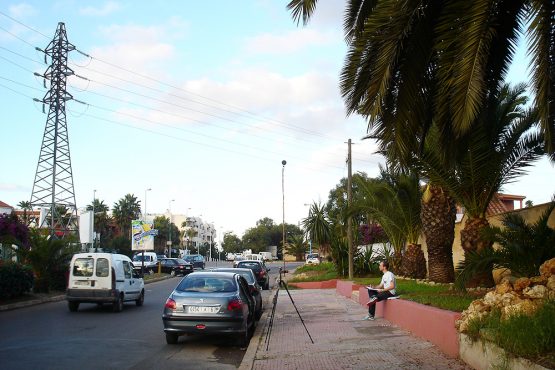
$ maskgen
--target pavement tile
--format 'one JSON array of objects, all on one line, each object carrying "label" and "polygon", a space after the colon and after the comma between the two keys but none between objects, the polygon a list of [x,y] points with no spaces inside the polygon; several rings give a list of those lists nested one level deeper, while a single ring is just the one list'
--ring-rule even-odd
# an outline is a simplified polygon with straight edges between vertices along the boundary
[{"label": "pavement tile", "polygon": [[449,358],[431,343],[415,337],[409,333],[392,325],[384,319],[373,321],[362,321],[367,311],[357,303],[336,294],[334,290],[294,290],[290,292],[308,329],[314,340],[312,344],[286,292],[280,289],[268,351],[266,348],[265,338],[268,327],[266,327],[256,353],[253,369],[370,369],[471,369],[459,360]]}]

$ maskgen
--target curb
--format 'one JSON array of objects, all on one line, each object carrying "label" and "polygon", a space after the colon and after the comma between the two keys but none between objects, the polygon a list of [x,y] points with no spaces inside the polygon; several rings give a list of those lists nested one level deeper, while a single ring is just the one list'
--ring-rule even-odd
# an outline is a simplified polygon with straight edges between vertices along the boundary
[{"label": "curb", "polygon": [[[4,305],[0,305],[0,312],[9,311],[17,309],[29,307],[42,304],[62,301],[65,300],[65,294],[59,295],[46,298],[37,299]],[[166,276],[147,281],[146,280],[144,284],[146,285],[166,280],[171,278],[171,276]]]}]

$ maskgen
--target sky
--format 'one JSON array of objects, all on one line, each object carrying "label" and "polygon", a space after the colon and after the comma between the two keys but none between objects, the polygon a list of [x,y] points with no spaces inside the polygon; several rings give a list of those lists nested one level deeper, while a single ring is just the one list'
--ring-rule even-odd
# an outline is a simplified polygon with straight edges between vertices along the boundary
[{"label": "sky", "polygon": [[[76,1],[72,0],[13,2],[2,0],[0,6],[0,48],[0,133],[0,200],[14,206],[20,201],[30,199],[46,119],[41,105],[31,98],[42,99],[46,91],[41,78],[32,74],[45,72],[44,55],[33,47],[45,48],[53,36],[59,21],[65,23],[69,42],[88,57],[76,51],[70,53],[68,66],[78,75],[68,77],[68,90],[77,101],[67,102],[67,115],[73,174],[77,207],[84,207],[93,200],[93,192],[110,207],[127,193],[136,194],[143,206],[147,195],[147,213],[166,213],[171,204],[171,213],[199,216],[215,225],[218,232],[232,231],[240,235],[262,217],[270,217],[280,224],[282,217],[282,160],[286,160],[284,174],[286,222],[295,224],[308,214],[308,203],[326,200],[329,192],[347,173],[346,161],[347,139],[353,139],[353,172],[363,171],[374,177],[383,158],[375,153],[375,142],[362,139],[368,126],[360,116],[346,116],[338,85],[339,75],[346,51],[342,30],[343,0],[320,2],[309,27],[298,27],[285,8],[286,1],[246,0],[213,2],[199,1]],[[524,195],[536,205],[549,201],[553,193],[554,167],[544,158],[531,168],[527,175],[504,187],[506,193]],[[512,83],[528,81],[529,73],[523,36],[507,78]]]}]

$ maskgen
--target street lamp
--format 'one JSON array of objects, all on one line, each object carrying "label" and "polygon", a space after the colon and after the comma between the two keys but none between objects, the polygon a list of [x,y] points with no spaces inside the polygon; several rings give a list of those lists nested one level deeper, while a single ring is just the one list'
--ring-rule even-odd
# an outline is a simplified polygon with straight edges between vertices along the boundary
[{"label": "street lamp", "polygon": [[144,202],[144,214],[143,221],[145,221],[146,223],[147,211],[147,192],[152,190],[151,188],[147,188],[145,191]]},{"label": "street lamp", "polygon": [[169,215],[169,220],[168,239],[168,244],[167,242],[169,249],[169,256],[171,259],[172,249],[172,218],[171,207],[171,203],[175,201],[175,199],[173,199],[169,201],[169,205],[168,209]]},{"label": "street lamp", "polygon": [[284,177],[284,173],[286,162],[287,164],[286,160],[282,160],[282,213],[282,250],[283,266],[283,270],[284,274],[286,272],[285,263],[285,212],[285,208]]}]

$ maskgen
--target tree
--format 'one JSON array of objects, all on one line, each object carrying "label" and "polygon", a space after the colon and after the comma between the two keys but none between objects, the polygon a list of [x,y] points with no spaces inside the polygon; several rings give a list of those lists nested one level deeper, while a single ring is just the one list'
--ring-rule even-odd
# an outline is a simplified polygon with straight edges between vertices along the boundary
[{"label": "tree", "polygon": [[238,253],[242,252],[244,248],[243,247],[241,239],[235,234],[231,232],[224,233],[222,246],[224,253]]},{"label": "tree", "polygon": [[27,248],[27,250],[30,246],[30,234],[29,227],[19,219],[19,217],[14,213],[8,214],[0,214],[0,244],[17,245],[18,247]]},{"label": "tree", "polygon": [[[517,85],[512,89],[507,83],[479,118],[483,120],[488,120],[488,124],[477,125],[465,142],[460,142],[458,147],[453,149],[454,155],[460,157],[452,168],[445,168],[441,155],[434,145],[427,146],[420,160],[423,172],[432,181],[447,189],[452,197],[465,208],[467,218],[464,227],[461,231],[461,243],[466,256],[470,253],[491,247],[491,242],[481,237],[482,230],[488,227],[486,212],[490,202],[503,185],[522,175],[528,167],[544,153],[544,142],[541,133],[533,129],[536,124],[536,111],[523,108],[527,101],[524,95],[525,85]],[[490,273],[484,284],[492,284],[493,280]]]},{"label": "tree", "polygon": [[532,200],[527,200],[525,203],[525,207],[528,208],[532,207],[534,205]]},{"label": "tree", "polygon": [[140,202],[137,197],[132,194],[127,194],[114,204],[112,212],[115,221],[123,235],[130,237],[131,229],[131,221],[134,220],[139,219],[141,215],[141,211]]},{"label": "tree", "polygon": [[319,246],[319,252],[326,256],[329,252],[330,244],[332,236],[332,226],[325,209],[324,204],[313,202],[310,208],[308,217],[302,220],[303,226],[311,241]]},{"label": "tree", "polygon": [[105,248],[108,246],[113,236],[112,231],[111,225],[113,221],[112,217],[108,216],[109,208],[103,201],[98,199],[94,199],[92,203],[86,206],[87,211],[94,211],[94,232],[101,235],[100,242],[100,247]]},{"label": "tree", "polygon": [[30,221],[27,212],[28,211],[32,210],[31,202],[29,201],[20,201],[17,206],[23,210],[23,222],[28,226]]},{"label": "tree", "polygon": [[290,238],[286,245],[286,249],[287,253],[296,257],[296,261],[302,261],[304,258],[304,254],[308,251],[308,246],[303,236],[301,235],[295,235]]},{"label": "tree", "polygon": [[154,239],[154,245],[156,252],[160,253],[164,253],[166,247],[169,240],[170,232],[172,236],[172,243],[179,234],[179,230],[174,223],[170,223],[170,218],[163,216],[157,216],[153,221],[153,228],[158,230],[158,235]]},{"label": "tree", "polygon": [[188,245],[188,249],[192,250],[193,242],[193,238],[197,236],[198,233],[197,232],[195,229],[190,227],[191,228],[186,229],[185,234],[185,235],[187,238]]}]

